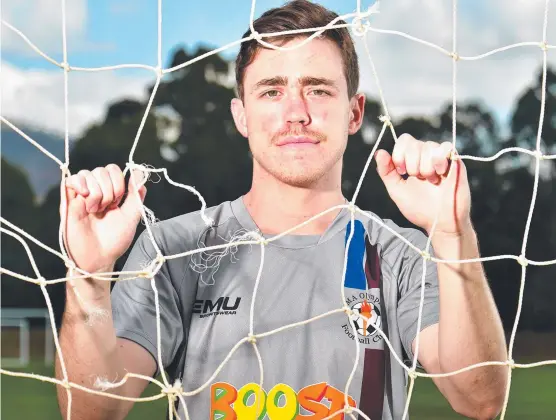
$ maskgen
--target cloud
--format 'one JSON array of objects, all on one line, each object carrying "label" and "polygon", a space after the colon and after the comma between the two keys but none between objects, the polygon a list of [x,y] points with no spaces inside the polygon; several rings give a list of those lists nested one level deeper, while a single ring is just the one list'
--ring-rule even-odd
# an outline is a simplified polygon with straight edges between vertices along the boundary
[{"label": "cloud", "polygon": [[[376,33],[371,31],[366,36],[390,112],[395,117],[435,113],[452,100],[452,59],[437,50],[396,35]],[[500,47],[520,42],[541,41],[545,0],[523,0],[511,2],[496,0],[488,1],[470,0],[460,3],[457,22],[457,53],[462,56],[475,56]],[[503,120],[511,111],[515,99],[523,89],[534,82],[542,63],[542,52],[540,48],[529,46],[503,52],[475,61],[457,61],[457,100],[480,99]],[[440,46],[448,51],[452,51],[452,2],[401,0],[394,2],[381,2],[380,13],[372,18],[371,25],[375,28],[401,31]],[[361,65],[361,88],[373,97],[378,97],[378,91],[361,38],[355,38]],[[549,19],[548,40],[552,44],[556,43],[556,21]],[[556,67],[556,53],[550,52],[549,63]],[[556,16],[556,4],[552,3],[548,16]]]},{"label": "cloud", "polygon": [[[4,0],[2,6],[3,19],[21,31],[44,52],[51,54],[62,50],[62,2],[58,0]],[[72,0],[66,2],[66,27],[67,35],[73,39],[84,38],[85,28],[87,16],[87,7],[86,0]],[[2,25],[2,49],[9,52],[26,53],[31,50],[19,35],[15,33],[4,25]]]},{"label": "cloud", "polygon": [[[61,62],[63,49],[62,20],[62,2],[58,0],[2,0],[2,19],[20,31],[34,44],[42,51],[49,55],[54,56]],[[68,52],[108,49],[113,49],[113,45],[109,45],[94,43],[87,39],[87,24],[88,12],[86,0],[66,0],[65,4],[66,16],[66,35]],[[17,34],[7,26],[2,24],[1,29],[2,51],[16,54],[22,56],[36,56],[36,52]]]},{"label": "cloud", "polygon": [[[2,61],[2,77],[1,81],[3,114],[8,120],[12,119],[30,126],[57,133],[63,133],[65,124],[64,109],[64,90],[63,71],[58,69],[52,70],[44,70],[22,69]],[[144,100],[147,85],[154,82],[154,74],[146,71],[138,75],[133,75],[116,71],[89,72],[70,72],[68,80],[68,109],[69,131],[72,137],[78,136],[88,125],[103,118],[108,103],[124,98],[132,98]]]}]

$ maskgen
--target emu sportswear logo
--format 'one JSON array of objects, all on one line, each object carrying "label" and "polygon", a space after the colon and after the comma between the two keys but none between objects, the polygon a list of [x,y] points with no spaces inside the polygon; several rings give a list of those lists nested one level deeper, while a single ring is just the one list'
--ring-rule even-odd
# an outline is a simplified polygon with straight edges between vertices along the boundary
[{"label": "emu sportswear logo", "polygon": [[193,307],[193,314],[200,314],[199,318],[202,318],[219,315],[235,315],[241,301],[240,297],[235,298],[232,304],[232,299],[229,297],[220,297],[215,301],[210,299],[202,300],[196,300]]}]

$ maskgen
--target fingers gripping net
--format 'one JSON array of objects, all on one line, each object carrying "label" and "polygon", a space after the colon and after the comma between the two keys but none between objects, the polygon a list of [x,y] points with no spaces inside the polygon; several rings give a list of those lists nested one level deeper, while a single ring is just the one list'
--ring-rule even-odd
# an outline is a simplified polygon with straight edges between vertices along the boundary
[{"label": "fingers gripping net", "polygon": [[[524,256],[538,187],[540,161],[544,159],[556,159],[556,155],[544,155],[540,148],[546,98],[547,50],[556,47],[547,43],[548,0],[545,9],[541,42],[526,42],[505,46],[477,56],[464,57],[457,54],[457,0],[453,0],[453,42],[451,51],[405,33],[373,28],[368,20],[371,15],[378,12],[378,3],[366,10],[362,10],[360,0],[356,0],[356,12],[341,16],[324,27],[301,31],[259,34],[253,28],[256,0],[252,1],[250,18],[251,36],[231,43],[172,68],[162,69],[161,31],[162,25],[162,0],[158,0],[158,63],[157,67],[142,65],[123,65],[98,68],[80,68],[70,66],[67,55],[65,1],[62,2],[63,62],[59,63],[41,51],[22,33],[8,22],[2,21],[4,25],[19,35],[40,55],[64,71],[65,125],[65,161],[62,162],[5,118],[1,120],[57,163],[62,171],[61,194],[62,208],[59,232],[59,251],[47,246],[7,220],[0,218],[5,227],[0,228],[1,233],[14,237],[25,249],[35,273],[35,279],[1,268],[0,272],[15,278],[36,284],[41,288],[49,311],[57,354],[61,363],[63,380],[32,374],[0,370],[1,374],[31,378],[60,385],[66,388],[68,398],[67,419],[71,418],[72,389],[124,400],[143,402],[167,398],[172,418],[178,418],[174,402],[179,398],[188,420],[187,398],[206,389],[239,347],[245,345],[252,345],[260,367],[260,385],[262,390],[264,376],[262,360],[256,341],[292,328],[297,328],[331,315],[344,312],[348,317],[354,313],[346,304],[343,287],[349,246],[354,232],[353,225],[357,213],[372,219],[390,231],[423,257],[422,287],[417,332],[421,327],[427,259],[441,263],[467,263],[505,259],[515,259],[521,266],[521,283],[517,313],[510,338],[508,360],[491,361],[468,366],[457,371],[441,374],[424,374],[416,371],[419,348],[418,334],[412,366],[408,368],[396,353],[384,332],[370,320],[366,319],[384,339],[396,361],[406,370],[411,382],[403,418],[407,416],[416,377],[445,377],[489,365],[508,365],[508,385],[501,419],[505,417],[511,383],[512,369],[556,364],[556,359],[529,364],[515,364],[512,358],[513,346],[521,311],[527,265],[545,265],[556,264],[556,260],[544,261],[533,261]],[[69,174],[68,79],[69,71],[102,71],[120,68],[146,68],[156,73],[156,82],[130,151],[126,171],[136,170],[144,172],[145,178],[154,173],[162,173],[167,181],[196,195],[201,203],[201,217],[209,227],[213,222],[205,213],[206,204],[202,195],[193,187],[177,183],[170,179],[165,168],[158,169],[134,163],[133,158],[144,124],[163,75],[181,69],[207,57],[252,39],[269,48],[284,49],[271,44],[272,37],[296,33],[312,33],[309,37],[288,49],[299,48],[326,30],[340,26],[349,27],[355,35],[362,39],[380,97],[383,114],[380,118],[382,128],[364,168],[352,199],[348,204],[336,206],[277,236],[265,239],[256,232],[239,232],[225,244],[197,249],[179,254],[163,256],[156,243],[150,227],[155,220],[153,213],[141,204],[134,177],[134,193],[141,208],[142,219],[158,257],[141,271],[111,272],[92,275],[76,267],[65,251],[63,231],[67,214],[65,190],[65,182]],[[437,50],[452,61],[452,113],[452,127],[453,159],[493,161],[505,153],[518,152],[532,155],[536,160],[533,192],[520,255],[505,255],[465,260],[444,260],[431,257],[429,251],[436,220],[425,249],[419,249],[368,213],[359,209],[355,202],[372,159],[387,129],[397,138],[366,38],[369,32],[379,32],[406,38]],[[221,258],[229,254],[233,260],[234,249],[245,245],[261,247],[261,260],[255,284],[250,312],[249,334],[237,343],[214,373],[200,388],[185,391],[180,383],[169,383],[162,365],[160,327],[160,310],[154,277],[166,260],[198,255],[200,263],[194,266],[200,272],[218,264]],[[162,381],[129,372],[119,382],[112,382],[107,378],[98,377],[92,389],[69,381],[63,356],[60,347],[47,285],[86,278],[110,281],[115,274],[120,275],[119,282],[141,277],[150,279],[156,303],[158,363]],[[457,155],[456,134],[456,99],[457,63],[462,60],[477,60],[505,50],[526,46],[541,48],[543,55],[541,106],[537,136],[536,149],[507,148],[490,157],[482,157]],[[338,283],[341,300],[337,309],[306,320],[269,331],[256,333],[253,329],[254,305],[264,263],[265,248],[268,244],[330,212],[346,207],[351,213],[351,232],[347,242],[342,278]],[[69,277],[48,280],[41,276],[26,240],[31,241],[63,260],[69,269]],[[160,388],[160,393],[151,397],[127,398],[106,392],[124,384],[130,376],[152,382]],[[360,355],[359,344],[354,340],[355,364],[345,387],[345,406],[327,419],[342,413],[354,420],[357,413],[368,420],[367,415],[348,403],[349,388],[354,376]],[[91,304],[81,299],[83,306],[90,315],[92,323],[99,314]],[[341,19],[349,23],[342,25],[335,25]],[[356,325],[350,322],[355,335]]]}]

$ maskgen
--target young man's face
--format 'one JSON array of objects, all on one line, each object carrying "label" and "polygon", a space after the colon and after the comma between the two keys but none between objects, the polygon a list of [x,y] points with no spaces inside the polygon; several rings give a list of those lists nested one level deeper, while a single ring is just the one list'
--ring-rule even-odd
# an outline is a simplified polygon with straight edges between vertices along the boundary
[{"label": "young man's face", "polygon": [[[354,134],[361,126],[365,98],[361,93],[349,99],[342,57],[336,44],[326,39],[313,39],[301,47],[288,51],[279,51],[271,49],[260,49],[254,61],[248,66],[244,75],[244,100],[234,99],[232,103],[232,111],[238,130],[247,138],[256,164],[268,173],[283,182],[300,187],[309,187],[332,170],[341,168],[341,159],[347,144],[348,134]],[[299,38],[282,45],[286,47],[300,43]]]}]

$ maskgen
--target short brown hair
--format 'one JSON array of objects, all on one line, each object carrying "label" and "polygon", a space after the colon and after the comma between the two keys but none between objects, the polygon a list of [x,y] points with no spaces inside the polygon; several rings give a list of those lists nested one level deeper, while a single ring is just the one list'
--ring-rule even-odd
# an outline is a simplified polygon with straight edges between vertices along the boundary
[{"label": "short brown hair", "polygon": [[[254,21],[253,26],[255,31],[261,34],[267,33],[323,27],[339,16],[322,6],[307,0],[294,0],[281,7],[271,9],[267,11]],[[342,56],[349,97],[353,97],[357,91],[359,83],[359,70],[358,59],[352,39],[346,27],[329,29],[322,33],[321,37],[333,41],[338,47]],[[235,62],[236,87],[239,98],[244,99],[243,80],[244,74],[248,65],[252,63],[259,49],[267,48],[258,43],[256,38],[242,43]],[[277,40],[282,43],[304,34],[295,34],[269,38],[265,41],[276,45]],[[249,37],[251,33],[250,29],[244,33],[243,38]],[[338,20],[334,24],[345,24],[344,20]],[[308,32],[306,36],[310,36],[313,32]]]}]

